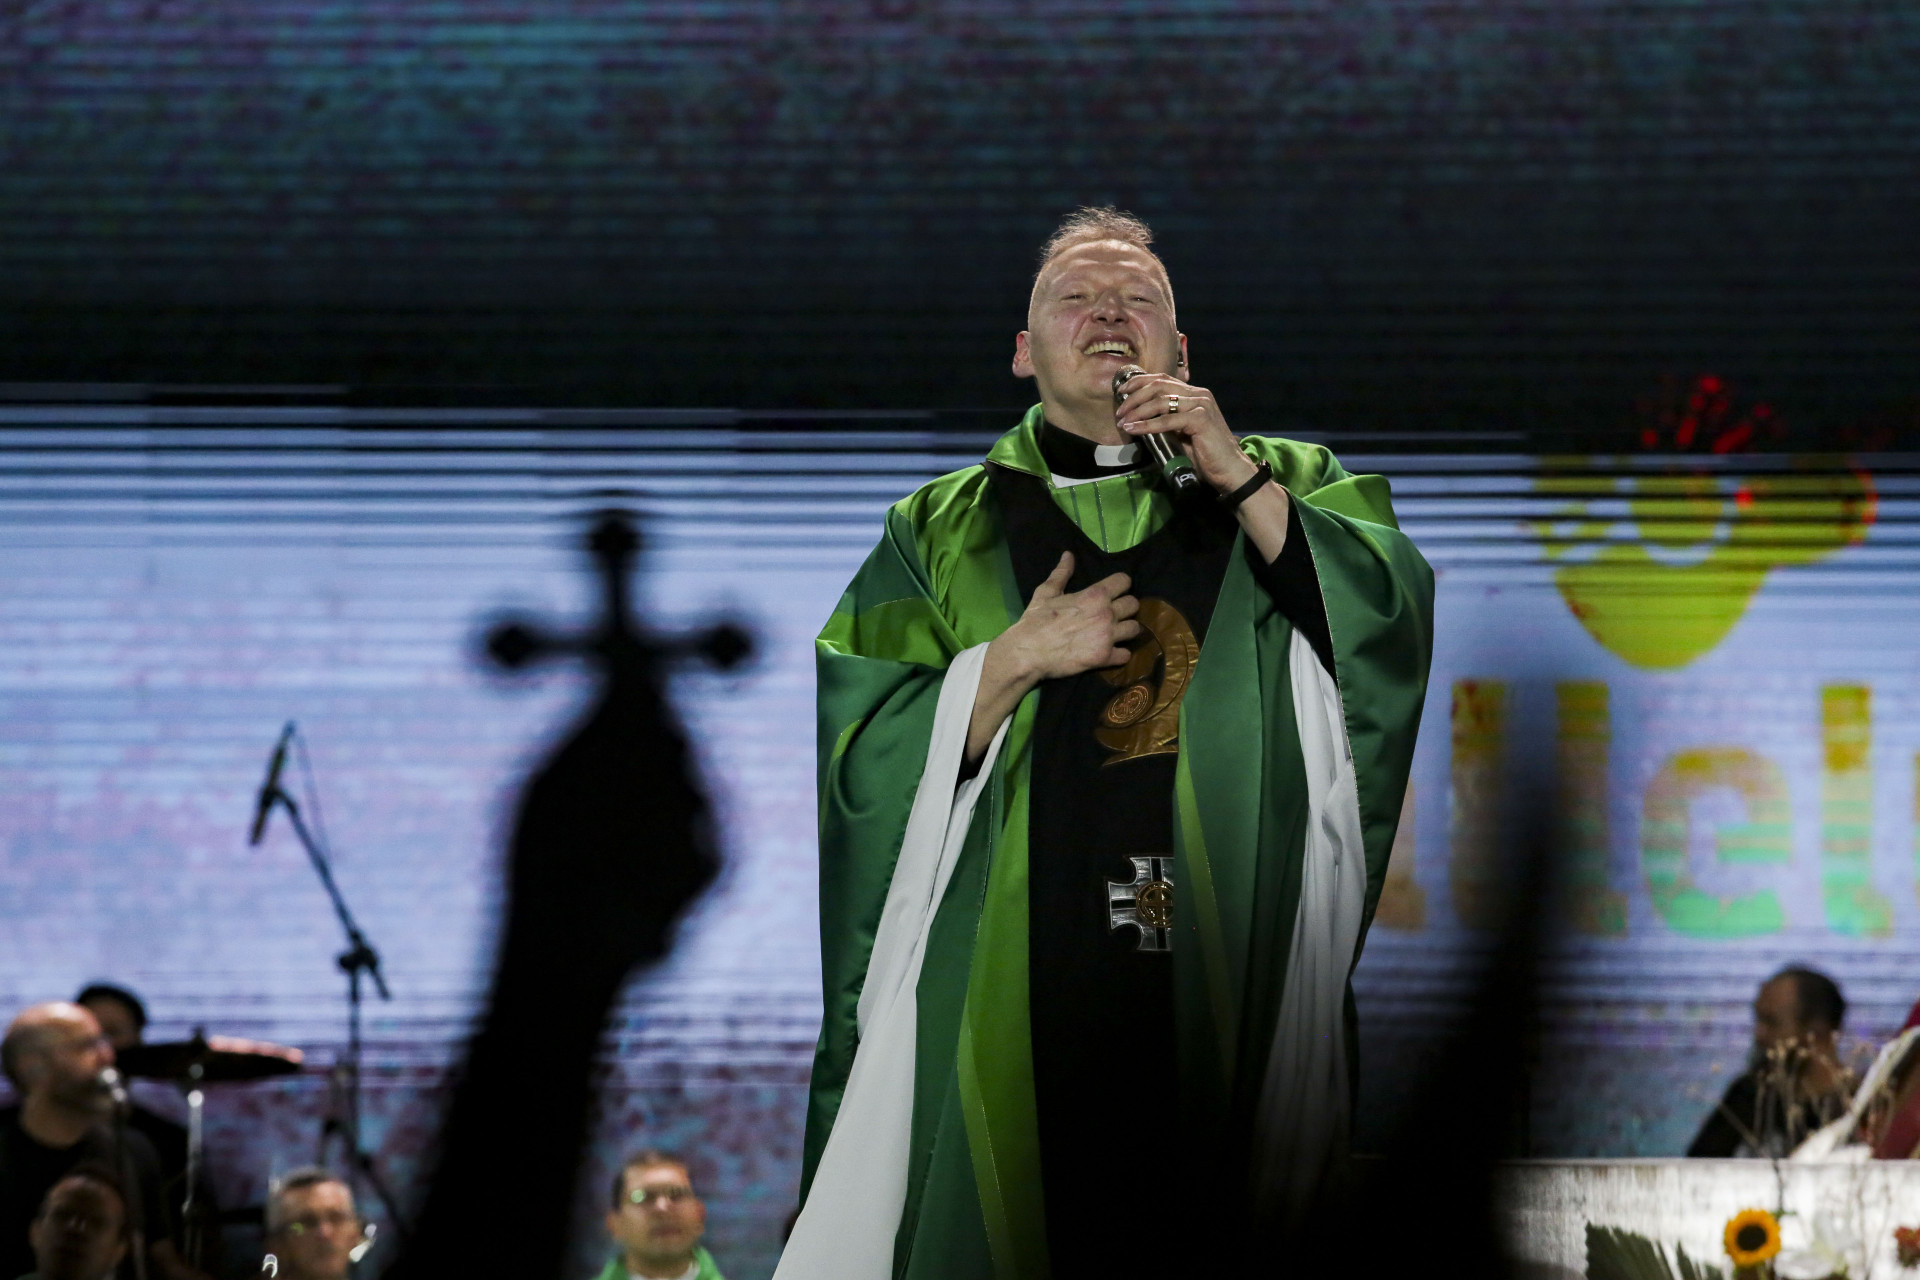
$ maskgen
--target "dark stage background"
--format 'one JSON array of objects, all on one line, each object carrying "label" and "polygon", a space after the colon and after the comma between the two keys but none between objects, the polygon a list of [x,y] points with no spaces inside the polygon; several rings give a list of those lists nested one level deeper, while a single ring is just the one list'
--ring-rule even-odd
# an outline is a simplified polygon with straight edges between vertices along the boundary
[{"label": "dark stage background", "polygon": [[1854,0],[1402,0],[1146,3],[1068,0],[553,1],[5,0],[0,23],[0,381],[337,384],[408,398],[771,408],[1019,408],[1026,400],[1004,370],[1037,242],[1076,203],[1117,200],[1160,227],[1203,379],[1251,426],[1611,430],[1698,374],[1719,374],[1810,438],[1912,423],[1920,243],[1920,5]]}]

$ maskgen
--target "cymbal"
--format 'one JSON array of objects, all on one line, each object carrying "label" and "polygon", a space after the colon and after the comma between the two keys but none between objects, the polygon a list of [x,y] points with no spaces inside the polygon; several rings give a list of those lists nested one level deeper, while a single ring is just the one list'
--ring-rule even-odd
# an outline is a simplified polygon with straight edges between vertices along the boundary
[{"label": "cymbal", "polygon": [[238,1037],[198,1035],[187,1041],[136,1044],[116,1052],[116,1065],[128,1076],[192,1083],[244,1082],[292,1073],[300,1071],[304,1055],[297,1049]]}]

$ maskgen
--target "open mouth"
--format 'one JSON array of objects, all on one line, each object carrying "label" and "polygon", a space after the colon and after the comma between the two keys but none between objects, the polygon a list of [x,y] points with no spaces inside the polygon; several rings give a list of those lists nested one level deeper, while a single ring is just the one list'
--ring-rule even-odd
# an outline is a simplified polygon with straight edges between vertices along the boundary
[{"label": "open mouth", "polygon": [[1135,358],[1135,351],[1130,343],[1120,340],[1102,340],[1090,344],[1083,349],[1083,356],[1111,355],[1128,360]]}]

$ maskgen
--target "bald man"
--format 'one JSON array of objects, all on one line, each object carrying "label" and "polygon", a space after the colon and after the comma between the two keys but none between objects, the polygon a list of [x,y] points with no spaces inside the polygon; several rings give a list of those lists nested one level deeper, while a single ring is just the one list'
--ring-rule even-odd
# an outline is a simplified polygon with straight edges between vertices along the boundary
[{"label": "bald man", "polygon": [[[1108,208],[1071,215],[1043,248],[1011,372],[1034,383],[1039,402],[973,466],[932,481],[888,510],[883,535],[817,639],[821,911],[825,1017],[812,1077],[800,1214],[776,1280],[944,1280],[1052,1274],[1202,1273],[1309,1214],[1345,1155],[1354,1035],[1349,987],[1402,807],[1430,657],[1432,572],[1396,524],[1384,478],[1349,475],[1324,447],[1234,432],[1215,393],[1196,383],[1168,272],[1143,222]],[[1161,1230],[1129,1209],[1145,1196],[1175,1229]],[[1155,460],[1154,441],[1178,456],[1181,481]]]},{"label": "bald man", "polygon": [[0,1063],[21,1102],[0,1112],[0,1276],[19,1276],[35,1269],[29,1231],[49,1191],[79,1164],[103,1164],[131,1183],[131,1238],[136,1249],[144,1239],[149,1274],[167,1280],[194,1276],[172,1242],[161,1189],[159,1160],[150,1142],[137,1132],[126,1131],[124,1155],[113,1131],[111,1098],[101,1080],[101,1072],[114,1064],[114,1052],[95,1017],[84,1007],[63,1001],[32,1006],[15,1018],[0,1045]]}]

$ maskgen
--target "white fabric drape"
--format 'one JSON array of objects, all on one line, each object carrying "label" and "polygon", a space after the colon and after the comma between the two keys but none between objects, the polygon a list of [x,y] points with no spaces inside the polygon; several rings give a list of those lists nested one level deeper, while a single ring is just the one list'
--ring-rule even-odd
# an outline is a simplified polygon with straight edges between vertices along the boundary
[{"label": "white fabric drape", "polygon": [[1810,1135],[1790,1154],[1789,1159],[1799,1162],[1866,1160],[1871,1157],[1871,1144],[1848,1142],[1876,1098],[1885,1090],[1893,1076],[1920,1038],[1920,1027],[1907,1029],[1883,1046],[1859,1086],[1846,1114]]},{"label": "white fabric drape", "polygon": [[1357,947],[1364,905],[1366,874],[1355,774],[1338,686],[1297,629],[1292,636],[1289,665],[1296,722],[1305,767],[1308,811],[1301,889],[1277,1022],[1256,1117],[1257,1142],[1252,1173],[1255,1205],[1271,1221],[1296,1227],[1326,1179],[1339,1173],[1349,1136],[1349,1083],[1344,1011],[1346,985]]},{"label": "white fabric drape", "polygon": [[1003,720],[974,778],[956,786],[987,646],[982,643],[955,656],[943,680],[925,764],[890,885],[857,1008],[859,1042],[841,1105],[804,1207],[775,1272],[775,1280],[887,1280],[892,1275],[895,1239],[905,1198],[913,1102],[917,1023],[916,991],[929,931],[967,834],[975,804],[989,777],[1008,728]]}]

